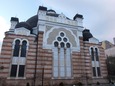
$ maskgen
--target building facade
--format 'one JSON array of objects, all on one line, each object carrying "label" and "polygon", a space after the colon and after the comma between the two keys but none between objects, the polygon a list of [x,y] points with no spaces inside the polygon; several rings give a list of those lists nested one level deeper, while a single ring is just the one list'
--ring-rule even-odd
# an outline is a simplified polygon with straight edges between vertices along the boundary
[{"label": "building facade", "polygon": [[98,82],[101,83],[107,83],[107,71],[104,50],[99,42],[99,40],[94,37],[93,36],[88,29],[84,29],[83,24],[83,16],[79,14],[76,14],[73,19],[70,19],[63,14],[58,14],[53,10],[47,10],[47,8],[40,5],[37,15],[34,16],[30,18],[25,22],[19,22],[18,18],[12,17],[11,20],[11,27],[9,31],[5,32],[5,37],[3,41],[2,50],[1,48],[0,65],[0,77],[4,79],[7,85],[16,86],[32,86],[37,86],[41,85],[46,86],[44,85],[51,86],[55,86],[60,84],[71,85],[77,84],[79,82],[83,83],[84,85],[89,84],[94,84]]},{"label": "building facade", "polygon": [[105,53],[106,57],[113,56],[111,57],[115,57],[115,42],[115,38],[113,38],[113,42],[114,44],[110,43],[112,42],[107,41],[103,41],[101,42],[102,46],[105,50]]},{"label": "building facade", "polygon": [[105,50],[110,48],[115,47],[113,46],[115,45],[110,42],[106,40],[104,41],[103,42],[102,40],[101,45]]}]

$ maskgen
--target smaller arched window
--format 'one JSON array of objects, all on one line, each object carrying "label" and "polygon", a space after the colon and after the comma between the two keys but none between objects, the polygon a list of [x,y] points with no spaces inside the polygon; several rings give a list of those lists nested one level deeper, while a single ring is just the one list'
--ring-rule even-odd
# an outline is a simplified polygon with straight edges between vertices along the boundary
[{"label": "smaller arched window", "polygon": [[21,52],[21,57],[26,57],[26,51],[27,45],[27,41],[23,40],[25,41],[22,41]]},{"label": "smaller arched window", "polygon": [[20,40],[17,39],[15,42],[15,44],[13,54],[14,57],[18,57],[19,56],[20,46]]},{"label": "smaller arched window", "polygon": [[93,77],[97,77],[101,76],[100,64],[99,59],[99,49],[98,48],[94,46],[95,47],[90,47],[90,52],[92,61],[92,65]]},{"label": "smaller arched window", "polygon": [[92,47],[91,49],[91,56],[93,62],[94,60],[94,51]]},{"label": "smaller arched window", "polygon": [[67,43],[66,46],[68,48],[70,48],[70,43]]},{"label": "smaller arched window", "polygon": [[61,48],[65,48],[63,47],[65,46],[63,42],[60,43]]},{"label": "smaller arched window", "polygon": [[95,49],[96,61],[99,61],[98,53],[98,49],[96,47]]},{"label": "smaller arched window", "polygon": [[54,42],[54,46],[57,47],[58,47],[58,42]]}]

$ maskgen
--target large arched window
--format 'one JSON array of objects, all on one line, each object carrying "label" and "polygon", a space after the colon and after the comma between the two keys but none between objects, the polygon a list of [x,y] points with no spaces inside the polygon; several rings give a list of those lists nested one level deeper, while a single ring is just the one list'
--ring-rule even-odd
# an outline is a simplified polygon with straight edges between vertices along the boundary
[{"label": "large arched window", "polygon": [[15,39],[13,43],[13,53],[12,62],[11,66],[10,77],[24,77],[25,70],[25,66],[26,58],[22,58],[22,57],[26,57],[26,55],[28,47],[28,41],[26,39],[20,40],[22,39]]},{"label": "large arched window", "polygon": [[93,77],[97,77],[101,76],[100,66],[99,57],[99,49],[96,47],[90,47],[90,51],[92,62],[92,67]]},{"label": "large arched window", "polygon": [[69,42],[68,38],[67,38],[65,33],[63,32],[59,33],[60,34],[56,37],[56,41],[55,39],[53,46],[54,44],[53,53],[53,77],[56,78],[71,78],[72,77],[71,68],[71,51],[70,47],[71,49],[71,44]]}]

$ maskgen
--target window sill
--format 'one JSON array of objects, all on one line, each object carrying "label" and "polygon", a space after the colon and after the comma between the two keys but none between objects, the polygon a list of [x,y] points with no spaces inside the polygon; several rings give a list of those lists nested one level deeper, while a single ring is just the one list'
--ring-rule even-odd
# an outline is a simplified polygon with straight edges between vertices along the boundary
[{"label": "window sill", "polygon": [[75,79],[72,77],[67,77],[61,78],[57,77],[57,78],[56,77],[52,77],[52,79],[58,79],[59,81],[59,79],[62,80],[62,79],[64,80],[67,79],[65,80],[70,79]]},{"label": "window sill", "polygon": [[6,79],[26,79],[26,77],[9,77]]},{"label": "window sill", "polygon": [[91,77],[94,78],[98,78],[96,79],[100,78],[104,78],[101,76],[99,77]]}]

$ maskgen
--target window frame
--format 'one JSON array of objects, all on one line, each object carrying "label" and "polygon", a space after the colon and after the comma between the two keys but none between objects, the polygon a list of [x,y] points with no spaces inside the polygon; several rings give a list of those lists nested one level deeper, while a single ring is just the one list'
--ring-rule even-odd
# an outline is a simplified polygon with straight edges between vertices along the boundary
[{"label": "window frame", "polygon": [[[52,76],[54,79],[67,79],[67,78],[69,79],[72,78],[72,63],[71,62],[72,60],[70,60],[70,66],[71,68],[70,69],[71,69],[71,73],[70,76],[67,75],[67,62],[66,62],[66,54],[67,52],[66,51],[67,49],[70,49],[70,51],[71,51],[71,43],[69,42],[69,39],[66,37],[66,34],[63,31],[59,32],[59,34],[56,36],[55,40],[53,41],[53,44],[52,44],[54,48],[53,48],[53,64],[52,64],[53,67],[52,67],[53,69],[52,69],[53,73],[52,73]],[[64,58],[64,61],[63,61],[64,62],[64,67],[63,68],[64,68],[64,73],[63,72],[64,76],[60,76],[61,74],[60,68],[62,67],[60,65],[61,63],[60,62],[62,62],[60,61],[60,56],[59,56],[61,53],[60,53],[61,51],[60,50],[63,49],[63,52],[62,52],[64,56],[63,58]],[[54,58],[55,56],[58,56],[57,58],[58,58],[58,74],[57,75],[59,76],[55,77],[55,75],[54,75],[54,62],[56,61],[54,60],[55,58]],[[54,55],[55,54],[55,48],[57,49],[57,55]],[[58,46],[55,46],[56,41],[58,43]],[[60,40],[56,39],[60,37],[62,40],[60,41]],[[69,47],[68,48],[66,44],[69,43]],[[62,33],[64,34],[64,36],[59,35]],[[67,41],[65,41],[63,40],[65,38],[67,39]],[[70,52],[70,59],[71,59],[71,52]],[[61,46],[62,44],[63,46]],[[63,44],[62,43],[63,43]]]},{"label": "window frame", "polygon": [[[19,78],[24,79],[25,78],[25,74],[26,64],[26,59],[28,51],[29,43],[30,42],[26,39],[23,39],[18,38],[14,39],[14,40],[12,44],[12,59],[11,60],[12,62],[10,66],[9,78],[14,78],[21,79]],[[14,48],[15,48],[14,45],[15,47],[15,42],[16,40],[20,40],[20,45],[19,56],[17,57],[13,56]],[[22,59],[22,58],[21,55],[22,44],[25,40],[26,44],[26,52],[25,57]],[[17,65],[16,76],[14,77],[11,76],[12,66],[13,65]],[[21,74],[19,70],[20,70],[20,66],[23,65],[24,67],[23,73],[24,72],[22,75],[24,76],[20,77],[19,74],[20,73]],[[13,58],[17,58],[18,61],[17,63],[13,63]],[[22,60],[20,59],[24,60],[24,63],[19,63],[20,60]]]},{"label": "window frame", "polygon": [[[95,78],[101,77],[101,72],[100,59],[99,60],[100,55],[99,52],[100,54],[99,49],[97,46],[91,46],[89,49],[91,59],[92,67],[92,76]],[[93,50],[94,55],[93,53],[94,57],[93,55],[94,59],[93,61],[92,57],[92,48]],[[94,72],[93,67],[95,67],[95,70],[96,76],[94,76]],[[97,68],[99,68],[99,72],[98,69]],[[97,49],[97,53],[96,51]],[[98,57],[98,61],[97,59]],[[97,56],[96,57],[96,55],[97,55]]]}]

